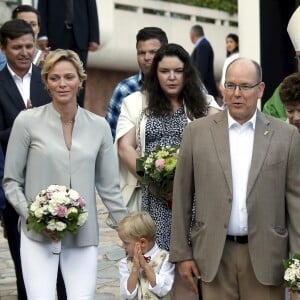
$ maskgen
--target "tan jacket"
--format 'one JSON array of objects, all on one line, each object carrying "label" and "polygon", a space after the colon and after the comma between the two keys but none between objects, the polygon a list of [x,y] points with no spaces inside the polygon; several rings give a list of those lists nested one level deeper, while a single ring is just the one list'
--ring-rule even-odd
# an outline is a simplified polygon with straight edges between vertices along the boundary
[{"label": "tan jacket", "polygon": [[[170,261],[175,262],[191,259],[195,260],[201,272],[202,280],[209,282],[213,280],[217,272],[223,252],[231,210],[232,200],[232,183],[229,142],[227,110],[215,115],[189,123],[185,130],[180,151],[180,156],[176,172],[174,187],[173,214],[170,257]],[[296,128],[274,118],[266,116],[258,111],[255,130],[252,161],[249,175],[246,199],[248,215],[248,232],[250,257],[257,278],[262,284],[277,285],[283,283],[283,267],[282,260],[288,256],[289,250],[293,253],[300,252],[300,136]],[[187,234],[189,227],[194,191],[196,198],[196,219],[192,229],[191,235],[192,249],[188,244]]]}]

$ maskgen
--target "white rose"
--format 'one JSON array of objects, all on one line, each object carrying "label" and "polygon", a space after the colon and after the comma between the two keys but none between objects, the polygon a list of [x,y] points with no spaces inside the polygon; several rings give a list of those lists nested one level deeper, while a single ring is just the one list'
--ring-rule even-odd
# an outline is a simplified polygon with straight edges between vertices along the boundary
[{"label": "white rose", "polygon": [[64,192],[68,189],[66,188],[68,187],[64,186],[57,185],[56,188],[57,191]]},{"label": "white rose", "polygon": [[62,231],[66,229],[67,225],[64,223],[60,221],[59,221],[57,222],[56,223],[56,230],[58,231]]},{"label": "white rose", "polygon": [[35,211],[41,207],[39,203],[35,201],[36,202],[33,202],[30,206],[30,210],[34,212]]},{"label": "white rose", "polygon": [[52,198],[51,202],[52,201],[59,204],[63,204],[68,201],[67,196],[66,198],[66,193],[64,192],[57,192],[53,194]]},{"label": "white rose", "polygon": [[39,208],[35,210],[34,213],[35,217],[40,218],[38,219],[42,218],[42,217],[44,213],[43,208]]},{"label": "white rose", "polygon": [[88,216],[88,212],[83,212],[85,213],[82,213],[79,215],[77,225],[82,226],[86,221]]},{"label": "white rose", "polygon": [[49,187],[48,185],[47,192],[53,192],[57,190],[58,189],[58,185],[50,185]]},{"label": "white rose", "polygon": [[56,225],[54,220],[50,220],[47,226],[47,229],[51,231],[55,231],[56,229]]},{"label": "white rose", "polygon": [[68,209],[67,212],[67,218],[69,214],[73,213],[77,214],[78,212],[78,210],[74,207],[72,207]]},{"label": "white rose", "polygon": [[70,189],[69,192],[69,196],[72,200],[76,200],[80,197],[79,196],[78,192],[72,189]]}]

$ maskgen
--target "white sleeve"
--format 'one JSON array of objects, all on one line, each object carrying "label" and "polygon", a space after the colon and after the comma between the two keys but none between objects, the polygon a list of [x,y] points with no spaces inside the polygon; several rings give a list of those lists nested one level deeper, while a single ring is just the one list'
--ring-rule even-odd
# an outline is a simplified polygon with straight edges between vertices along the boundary
[{"label": "white sleeve", "polygon": [[130,274],[127,263],[127,259],[126,257],[122,259],[121,259],[119,263],[119,267],[120,285],[120,291],[121,297],[123,297],[125,299],[133,299],[136,297],[138,290],[138,284],[135,289],[132,293],[130,293],[127,288],[127,282]]},{"label": "white sleeve", "polygon": [[165,259],[159,273],[156,273],[156,286],[152,287],[149,282],[149,290],[155,294],[159,297],[163,297],[164,296],[171,291],[172,287],[173,287],[175,270],[175,264],[169,262],[169,254],[168,254]]},{"label": "white sleeve", "polygon": [[25,219],[28,217],[28,205],[26,197],[24,193],[25,179],[25,173],[28,153],[30,145],[30,140],[31,138],[27,128],[28,120],[25,113],[21,112],[17,117],[12,128],[8,144],[7,149],[5,160],[5,164],[3,184],[3,188],[5,192],[6,197],[10,203],[15,209],[19,215]]},{"label": "white sleeve", "polygon": [[205,97],[206,95],[206,101],[208,106],[211,107],[218,109],[218,110],[222,110],[222,109],[215,100],[213,96],[211,95],[206,94]]},{"label": "white sleeve", "polygon": [[138,92],[133,93],[126,97],[125,97],[123,102],[122,103],[120,113],[117,124],[116,133],[115,143],[123,136],[135,126],[137,122],[140,113],[142,109],[142,93],[138,91]]}]

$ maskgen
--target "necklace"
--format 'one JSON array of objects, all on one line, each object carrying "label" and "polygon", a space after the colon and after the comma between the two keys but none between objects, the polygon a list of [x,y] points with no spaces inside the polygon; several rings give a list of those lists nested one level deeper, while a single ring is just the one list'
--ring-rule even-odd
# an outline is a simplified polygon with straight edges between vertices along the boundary
[{"label": "necklace", "polygon": [[66,125],[71,125],[75,122],[72,120],[66,121],[62,121],[61,119],[62,124],[68,126]]}]

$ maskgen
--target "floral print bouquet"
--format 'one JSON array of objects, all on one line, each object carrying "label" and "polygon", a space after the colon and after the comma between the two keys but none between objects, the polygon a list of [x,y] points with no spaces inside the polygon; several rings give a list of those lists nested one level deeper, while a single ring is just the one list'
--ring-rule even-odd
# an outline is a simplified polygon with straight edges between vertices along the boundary
[{"label": "floral print bouquet", "polygon": [[142,184],[150,186],[150,191],[155,193],[158,198],[160,198],[170,209],[172,206],[172,196],[173,184],[179,151],[179,146],[169,145],[171,146],[157,146],[156,150],[152,152],[146,152],[145,155],[137,159],[136,166],[137,173],[142,179]]},{"label": "floral print bouquet", "polygon": [[[85,199],[79,195],[77,191],[60,185],[50,185],[49,187],[39,192],[34,201],[29,204],[29,215],[27,221],[28,230],[34,230],[40,233],[46,231],[51,232],[59,241],[63,238],[64,234],[68,231],[75,235],[78,231],[79,227],[83,226],[87,219],[88,213],[86,209],[85,210],[86,203]],[[60,254],[61,242],[52,242],[52,250],[53,254]]]},{"label": "floral print bouquet", "polygon": [[287,259],[283,261],[284,266],[285,270],[284,277],[284,281],[285,287],[286,287],[292,292],[298,292],[299,294],[300,288],[300,256],[299,254],[295,254],[292,258]]}]

